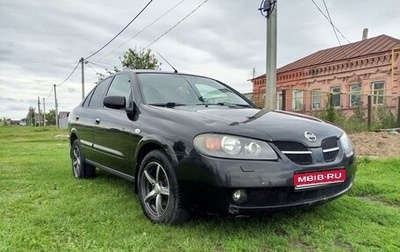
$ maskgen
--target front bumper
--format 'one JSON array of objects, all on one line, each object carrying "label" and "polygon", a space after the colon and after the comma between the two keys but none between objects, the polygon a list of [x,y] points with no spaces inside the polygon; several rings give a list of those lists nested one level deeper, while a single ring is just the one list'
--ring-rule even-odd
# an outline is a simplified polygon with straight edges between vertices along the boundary
[{"label": "front bumper", "polygon": [[[283,159],[276,161],[250,161],[219,159],[202,156],[190,161],[183,161],[179,169],[180,187],[186,207],[203,212],[222,214],[232,214],[236,215],[264,213],[276,209],[310,206],[328,201],[341,196],[351,189],[356,171],[355,155],[349,157],[344,156],[331,163],[320,163],[304,166],[297,165],[290,161]],[[295,172],[302,172],[332,170],[346,168],[346,178],[344,182],[324,185],[309,189],[295,190],[293,176]],[[232,194],[238,190],[244,190],[246,194],[246,201],[235,201]],[[194,160],[196,165],[192,166]]]}]

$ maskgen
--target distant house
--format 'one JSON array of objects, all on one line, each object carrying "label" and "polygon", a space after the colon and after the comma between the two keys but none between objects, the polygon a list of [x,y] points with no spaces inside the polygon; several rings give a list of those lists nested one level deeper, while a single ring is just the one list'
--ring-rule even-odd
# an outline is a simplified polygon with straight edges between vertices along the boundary
[{"label": "distant house", "polygon": [[58,113],[60,114],[58,116],[59,124],[59,128],[67,128],[68,126],[68,119],[70,112],[62,111]]},{"label": "distant house", "polygon": [[38,115],[40,114],[35,114],[34,119],[35,124],[36,122],[36,126],[43,125],[44,123],[44,115],[42,114]]},{"label": "distant house", "polygon": [[6,125],[13,126],[20,125],[21,120],[17,120],[7,119],[6,121]]},{"label": "distant house", "polygon": [[[277,69],[277,108],[295,111],[310,112],[325,108],[328,103],[328,93],[331,97],[330,101],[336,107],[347,113],[351,114],[354,107],[367,104],[368,95],[372,96],[372,105],[385,105],[393,109],[397,106],[400,93],[399,76],[400,56],[400,40],[386,35],[382,35],[368,39],[364,39],[358,42],[348,44],[319,51]],[[266,82],[266,74],[251,79],[253,86],[253,100],[263,107]],[[285,94],[285,108],[282,107],[282,94]]]}]

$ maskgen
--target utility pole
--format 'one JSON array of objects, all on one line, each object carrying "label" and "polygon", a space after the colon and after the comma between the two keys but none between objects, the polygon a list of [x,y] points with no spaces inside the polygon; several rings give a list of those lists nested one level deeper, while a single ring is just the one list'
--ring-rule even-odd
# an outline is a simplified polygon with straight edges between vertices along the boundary
[{"label": "utility pole", "polygon": [[32,107],[29,108],[30,118],[30,126],[34,126],[34,122],[33,124],[34,121],[34,117],[35,115],[34,108]]},{"label": "utility pole", "polygon": [[41,119],[40,104],[40,97],[38,97],[38,116],[39,122],[38,126],[40,127],[41,123]]},{"label": "utility pole", "polygon": [[57,99],[56,88],[56,84],[54,84],[54,92],[55,104],[55,108],[56,124],[56,128],[59,128],[58,115],[58,106]]},{"label": "utility pole", "polygon": [[36,111],[34,107],[33,110],[34,119],[35,123],[34,121],[34,127],[36,127],[37,119]]},{"label": "utility pole", "polygon": [[81,73],[82,89],[82,100],[83,100],[85,96],[84,83],[84,58],[82,58],[80,59],[81,65]]},{"label": "utility pole", "polygon": [[277,81],[276,72],[277,48],[277,0],[264,0],[262,5],[259,9],[265,18],[266,16],[267,28],[266,59],[266,84],[265,103],[264,107],[269,110],[276,110],[276,79]]},{"label": "utility pole", "polygon": [[44,127],[46,127],[46,117],[45,102],[45,98],[43,98],[43,119]]}]

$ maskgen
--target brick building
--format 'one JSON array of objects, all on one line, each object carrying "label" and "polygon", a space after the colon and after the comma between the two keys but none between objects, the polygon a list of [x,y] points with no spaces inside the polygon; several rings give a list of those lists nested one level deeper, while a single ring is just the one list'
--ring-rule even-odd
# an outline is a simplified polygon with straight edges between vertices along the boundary
[{"label": "brick building", "polygon": [[[367,104],[368,95],[372,96],[372,105],[386,105],[395,111],[398,104],[400,93],[399,79],[400,75],[400,40],[385,35],[375,37],[348,44],[319,51],[277,69],[277,108],[308,113],[326,108],[328,101],[328,94],[332,97],[331,101],[335,107],[340,108],[347,114],[351,114],[354,107]],[[263,106],[265,94],[265,84],[266,80],[265,74],[251,80],[253,84],[253,99],[258,105]],[[285,108],[282,107],[282,92],[285,96]]]}]

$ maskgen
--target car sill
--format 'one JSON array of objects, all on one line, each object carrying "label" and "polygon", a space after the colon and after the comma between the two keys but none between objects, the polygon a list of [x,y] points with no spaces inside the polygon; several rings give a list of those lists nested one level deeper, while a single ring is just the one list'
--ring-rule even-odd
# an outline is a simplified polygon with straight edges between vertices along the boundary
[{"label": "car sill", "polygon": [[90,160],[86,160],[87,163],[97,167],[98,168],[103,170],[107,172],[122,178],[132,182],[135,182],[135,177],[132,176],[121,172],[116,170],[102,165],[97,163]]}]

